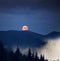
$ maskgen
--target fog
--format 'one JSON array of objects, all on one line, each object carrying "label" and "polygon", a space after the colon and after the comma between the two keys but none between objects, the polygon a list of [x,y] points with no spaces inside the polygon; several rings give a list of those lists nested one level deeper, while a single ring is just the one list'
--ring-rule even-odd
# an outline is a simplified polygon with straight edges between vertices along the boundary
[{"label": "fog", "polygon": [[[49,61],[58,60],[59,59],[60,61],[60,38],[55,38],[57,39],[52,39],[48,40],[48,42],[45,46],[38,48],[31,48],[32,52],[33,52],[33,51],[38,53],[38,58],[39,56],[39,59],[41,54],[45,56],[45,59],[48,59]],[[27,55],[27,52],[29,48],[29,47],[24,48],[20,47],[19,47],[21,52],[24,54],[26,53]],[[15,52],[17,47],[15,45],[13,48],[14,52]]]},{"label": "fog", "polygon": [[60,38],[55,38],[57,39],[52,39],[48,40],[48,42],[45,46],[40,49],[38,49],[38,56],[40,56],[40,54],[43,54],[45,57],[46,58],[50,61],[54,60],[58,60],[59,59],[60,61]]}]

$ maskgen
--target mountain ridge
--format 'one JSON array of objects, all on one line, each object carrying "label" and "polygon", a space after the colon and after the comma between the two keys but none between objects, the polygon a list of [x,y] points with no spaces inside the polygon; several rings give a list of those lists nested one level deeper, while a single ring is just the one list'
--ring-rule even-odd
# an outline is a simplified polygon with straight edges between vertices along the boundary
[{"label": "mountain ridge", "polygon": [[60,32],[52,32],[45,35],[39,34],[34,32],[28,31],[19,31],[13,30],[9,30],[7,31],[0,31],[0,41],[1,39],[4,43],[6,45],[10,47],[17,45],[24,47],[39,47],[43,46],[47,44],[47,40],[45,39],[55,38],[59,36],[60,38]]}]

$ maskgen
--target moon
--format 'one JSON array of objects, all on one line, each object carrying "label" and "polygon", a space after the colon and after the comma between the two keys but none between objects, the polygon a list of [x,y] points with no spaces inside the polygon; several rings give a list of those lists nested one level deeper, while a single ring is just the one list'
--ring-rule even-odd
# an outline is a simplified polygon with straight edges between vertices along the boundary
[{"label": "moon", "polygon": [[23,31],[28,31],[29,30],[28,26],[24,25],[22,28]]}]

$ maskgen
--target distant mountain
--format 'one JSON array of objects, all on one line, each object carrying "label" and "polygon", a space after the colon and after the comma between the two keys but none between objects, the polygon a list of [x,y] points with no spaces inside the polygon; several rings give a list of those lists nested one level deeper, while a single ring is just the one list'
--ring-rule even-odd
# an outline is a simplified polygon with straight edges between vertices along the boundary
[{"label": "distant mountain", "polygon": [[17,46],[24,47],[41,47],[45,45],[46,43],[47,45],[47,41],[44,39],[57,38],[55,37],[60,37],[60,32],[54,32],[56,31],[46,34],[48,35],[43,35],[39,34],[29,31],[17,31],[12,30],[8,31],[0,31],[0,40],[2,40],[5,45],[9,47],[15,46],[19,45]]},{"label": "distant mountain", "polygon": [[9,31],[0,31],[0,41],[1,39],[4,43],[6,45],[10,47],[14,45],[19,45],[23,47],[40,47],[44,45],[45,44],[47,43],[42,39],[40,38],[44,36],[40,34],[39,34],[29,31],[17,31],[11,30]]},{"label": "distant mountain", "polygon": [[60,32],[52,31],[54,32],[51,32],[46,35],[45,34],[45,38],[51,39],[55,38],[60,37]]}]

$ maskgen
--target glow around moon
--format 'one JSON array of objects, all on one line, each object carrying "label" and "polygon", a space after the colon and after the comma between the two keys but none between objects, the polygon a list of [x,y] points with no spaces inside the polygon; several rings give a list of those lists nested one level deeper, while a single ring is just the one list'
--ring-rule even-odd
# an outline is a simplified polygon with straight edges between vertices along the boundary
[{"label": "glow around moon", "polygon": [[28,31],[29,30],[28,25],[27,27],[26,25],[22,27],[23,32],[24,31]]}]

